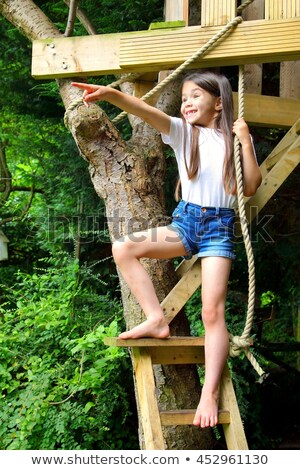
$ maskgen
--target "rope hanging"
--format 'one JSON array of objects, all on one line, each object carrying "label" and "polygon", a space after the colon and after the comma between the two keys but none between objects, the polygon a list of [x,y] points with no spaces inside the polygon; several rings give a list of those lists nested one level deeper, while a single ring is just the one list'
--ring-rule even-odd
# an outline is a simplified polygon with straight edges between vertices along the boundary
[{"label": "rope hanging", "polygon": [[[255,298],[255,274],[254,259],[245,211],[245,207],[243,193],[243,179],[240,158],[239,140],[235,135],[234,144],[234,159],[237,182],[237,190],[238,208],[242,232],[247,256],[248,266],[248,276],[249,280],[248,289],[248,300],[247,315],[244,329],[241,336],[236,336],[230,335],[230,356],[235,357],[244,352],[246,356],[258,374],[262,377],[265,373],[259,365],[249,348],[251,346],[249,337],[253,322]],[[195,61],[206,54],[210,50],[235,27],[243,21],[242,16],[238,16],[229,22],[203,46],[162,81],[140,99],[146,101],[155,94],[163,90],[167,85],[178,77],[183,72]],[[239,117],[244,117],[244,66],[239,66],[239,89],[238,93]],[[131,73],[123,76],[118,80],[107,86],[114,88],[127,81],[133,81],[142,74]],[[83,99],[81,98],[69,104],[65,112],[64,123],[68,128],[68,112],[74,110],[78,105],[83,104]],[[240,13],[255,0],[245,0],[236,10]],[[123,111],[111,121],[116,124],[126,117],[127,112]]]},{"label": "rope hanging", "polygon": [[[247,357],[259,375],[262,376],[266,373],[261,368],[253,355],[249,350],[250,344],[249,336],[252,328],[255,302],[255,269],[253,252],[248,229],[248,224],[245,211],[245,207],[243,193],[243,178],[240,157],[239,139],[235,135],[234,142],[234,159],[237,183],[237,189],[238,209],[243,238],[247,256],[248,266],[248,302],[247,315],[244,329],[241,336],[236,336],[230,335],[230,356],[235,357],[244,352]],[[244,96],[245,92],[244,75],[244,66],[239,66],[238,104],[238,117],[243,118],[244,116]]]}]

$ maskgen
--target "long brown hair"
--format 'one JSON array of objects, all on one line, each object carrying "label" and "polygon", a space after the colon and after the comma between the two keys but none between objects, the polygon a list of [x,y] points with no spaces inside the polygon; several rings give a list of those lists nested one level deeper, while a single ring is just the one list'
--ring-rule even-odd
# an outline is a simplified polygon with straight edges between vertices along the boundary
[{"label": "long brown hair", "polygon": [[[205,72],[201,73],[194,73],[190,74],[184,78],[182,85],[188,81],[192,81],[197,85],[215,97],[220,97],[222,105],[222,109],[220,110],[215,122],[216,129],[222,133],[225,144],[225,156],[223,170],[223,180],[224,188],[227,194],[234,194],[236,191],[236,182],[235,169],[233,157],[233,137],[232,133],[233,119],[233,103],[232,90],[229,81],[224,75],[220,75],[210,72]],[[193,179],[197,174],[200,166],[200,159],[199,146],[198,142],[200,129],[198,126],[192,126],[191,146],[191,152],[189,166],[187,165],[186,154],[186,146],[187,134],[186,123],[184,123],[184,159],[187,172],[189,179]],[[176,201],[179,198],[180,179],[175,192]]]}]

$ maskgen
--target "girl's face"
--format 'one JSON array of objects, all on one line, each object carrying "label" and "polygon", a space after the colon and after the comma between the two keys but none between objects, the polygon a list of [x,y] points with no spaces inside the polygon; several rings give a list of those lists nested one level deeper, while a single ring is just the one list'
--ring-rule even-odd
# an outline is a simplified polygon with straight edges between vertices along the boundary
[{"label": "girl's face", "polygon": [[188,81],[183,84],[182,93],[182,99],[181,112],[185,120],[189,123],[199,125],[206,127],[215,128],[215,120],[222,108],[221,99],[212,95],[208,92],[192,81]]}]

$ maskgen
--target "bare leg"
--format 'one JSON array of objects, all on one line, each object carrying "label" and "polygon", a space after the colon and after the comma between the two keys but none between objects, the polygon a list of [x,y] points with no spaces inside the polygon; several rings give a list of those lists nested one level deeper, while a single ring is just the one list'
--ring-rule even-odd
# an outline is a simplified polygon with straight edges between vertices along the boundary
[{"label": "bare leg", "polygon": [[185,255],[186,252],[178,235],[174,230],[169,227],[161,227],[142,232],[136,233],[119,240],[113,244],[113,255],[116,263],[131,291],[139,303],[145,314],[147,320],[129,331],[120,334],[120,339],[147,337],[164,338],[170,336],[169,327],[166,321],[152,282],[148,274],[140,262],[140,258],[165,259]]},{"label": "bare leg", "polygon": [[218,408],[219,386],[222,373],[229,351],[229,340],[228,333],[225,322],[225,302],[227,287],[231,266],[231,259],[222,257],[207,257],[202,259],[202,318],[205,329],[205,379],[199,404],[194,419],[193,424],[201,427],[215,426],[218,421]]}]

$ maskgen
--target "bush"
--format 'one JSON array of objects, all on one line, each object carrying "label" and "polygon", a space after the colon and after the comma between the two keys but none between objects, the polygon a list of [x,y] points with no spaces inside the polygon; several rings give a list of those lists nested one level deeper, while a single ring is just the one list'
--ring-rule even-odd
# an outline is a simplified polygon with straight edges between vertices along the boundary
[{"label": "bush", "polygon": [[127,352],[119,348],[105,347],[103,343],[104,336],[114,336],[118,334],[121,311],[120,303],[107,295],[98,295],[88,287],[88,270],[79,267],[78,262],[66,256],[59,255],[56,259],[42,260],[46,267],[31,274],[18,273],[15,286],[2,286],[4,300],[0,308],[0,377],[1,395],[0,418],[0,449],[7,449],[131,449],[138,448],[136,418],[130,409],[132,390],[131,367]]}]

